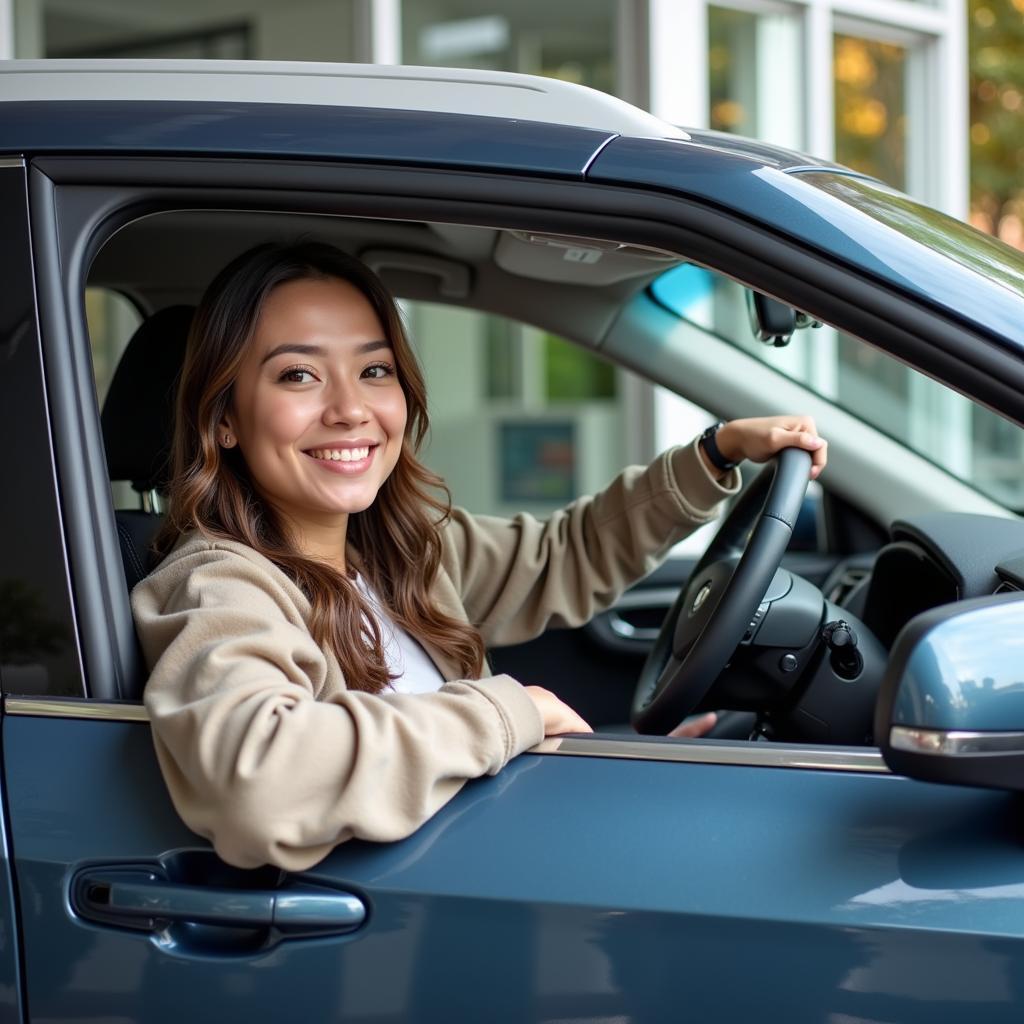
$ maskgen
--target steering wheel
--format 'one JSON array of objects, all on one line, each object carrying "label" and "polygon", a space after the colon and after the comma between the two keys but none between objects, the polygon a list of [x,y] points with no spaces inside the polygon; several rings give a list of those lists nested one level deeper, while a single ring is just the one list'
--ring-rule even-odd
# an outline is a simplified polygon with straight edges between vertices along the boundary
[{"label": "steering wheel", "polygon": [[795,448],[782,449],[740,497],[714,537],[664,621],[656,641],[639,675],[631,715],[632,726],[641,733],[666,735],[705,698],[750,627],[761,603],[772,595],[768,593],[788,543],[807,488],[812,461],[809,452]]}]

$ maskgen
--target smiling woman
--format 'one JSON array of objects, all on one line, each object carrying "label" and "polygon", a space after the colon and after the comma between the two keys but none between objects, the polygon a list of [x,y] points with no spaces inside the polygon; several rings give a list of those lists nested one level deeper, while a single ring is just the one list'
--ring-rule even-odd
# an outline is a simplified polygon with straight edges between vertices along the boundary
[{"label": "smiling woman", "polygon": [[[230,862],[246,868],[269,862],[291,870],[308,867],[350,836],[386,841],[408,835],[452,797],[467,779],[493,772],[547,735],[589,731],[589,725],[550,691],[486,672],[485,645],[524,642],[552,624],[582,625],[656,564],[680,538],[715,515],[721,499],[737,491],[736,460],[766,460],[787,445],[813,450],[816,474],[825,464],[825,447],[810,421],[796,416],[734,421],[661,455],[650,467],[628,469],[600,494],[576,502],[542,522],[523,514],[511,520],[474,516],[449,506],[443,482],[423,467],[416,454],[427,427],[425,388],[394,301],[368,267],[328,245],[261,245],[234,259],[209,286],[192,323],[178,396],[168,517],[155,546],[163,561],[132,593],[133,611],[151,675],[145,693],[161,767],[179,813]],[[707,715],[672,735],[697,735],[715,721]]]}]

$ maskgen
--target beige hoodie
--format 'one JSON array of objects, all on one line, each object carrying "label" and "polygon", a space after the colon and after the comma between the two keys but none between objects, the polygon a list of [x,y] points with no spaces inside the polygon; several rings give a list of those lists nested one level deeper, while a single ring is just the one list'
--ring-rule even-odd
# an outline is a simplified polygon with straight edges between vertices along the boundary
[{"label": "beige hoodie", "polygon": [[[318,646],[309,632],[310,603],[292,581],[266,558],[241,543],[207,540],[191,532],[131,594],[136,625],[151,674],[145,693],[159,762],[176,808],[190,828],[210,840],[223,860],[245,868],[271,863],[288,870],[305,870],[351,836],[384,842],[406,837],[444,805],[469,778],[496,773],[512,758],[542,739],[541,717],[520,684],[507,675],[460,681],[444,651],[426,648],[448,682],[435,694],[371,694],[348,690],[335,656]],[[576,501],[544,522],[522,514],[512,519],[476,517],[456,508],[443,533],[442,565],[433,592],[445,611],[478,626],[488,647],[525,642],[552,626],[578,626],[614,602],[625,588],[654,568],[675,542],[715,515],[720,500],[739,489],[735,471],[720,485],[706,471],[695,444],[669,450],[647,467],[628,468],[602,493]]]}]

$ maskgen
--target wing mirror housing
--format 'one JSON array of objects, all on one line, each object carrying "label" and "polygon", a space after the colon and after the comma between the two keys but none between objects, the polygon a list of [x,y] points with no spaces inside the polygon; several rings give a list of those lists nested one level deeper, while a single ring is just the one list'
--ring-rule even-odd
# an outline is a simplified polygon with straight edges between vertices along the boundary
[{"label": "wing mirror housing", "polygon": [[920,780],[1024,791],[1024,593],[1015,592],[964,601],[932,609],[912,619],[898,635],[892,648],[876,707],[875,736],[887,765],[894,771]]}]

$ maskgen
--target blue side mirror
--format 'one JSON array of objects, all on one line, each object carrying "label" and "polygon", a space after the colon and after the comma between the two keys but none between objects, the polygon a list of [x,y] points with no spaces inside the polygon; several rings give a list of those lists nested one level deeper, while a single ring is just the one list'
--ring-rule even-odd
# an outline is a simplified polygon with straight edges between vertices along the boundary
[{"label": "blue side mirror", "polygon": [[933,609],[914,618],[895,639],[876,707],[875,736],[887,765],[895,772],[927,781],[1024,790],[1024,594],[1014,593],[969,600]]}]

